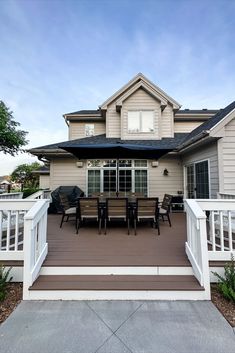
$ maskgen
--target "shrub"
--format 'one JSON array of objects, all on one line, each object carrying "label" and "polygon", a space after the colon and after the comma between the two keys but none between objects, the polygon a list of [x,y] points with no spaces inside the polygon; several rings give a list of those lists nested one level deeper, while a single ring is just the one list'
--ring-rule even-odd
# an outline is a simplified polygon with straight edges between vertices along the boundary
[{"label": "shrub", "polygon": [[219,280],[219,289],[225,298],[231,301],[234,301],[235,303],[235,260],[233,255],[231,255],[231,262],[226,264],[224,267],[225,273],[224,272],[224,277],[219,275],[218,273],[214,272],[213,273]]},{"label": "shrub", "polygon": [[12,268],[9,268],[7,271],[6,269],[2,264],[0,267],[0,301],[3,301],[5,299],[6,295],[6,290],[7,282],[10,282],[12,279],[12,277],[9,278],[10,272]]},{"label": "shrub", "polygon": [[37,188],[27,188],[23,190],[23,198],[26,198],[36,192],[40,190]]}]

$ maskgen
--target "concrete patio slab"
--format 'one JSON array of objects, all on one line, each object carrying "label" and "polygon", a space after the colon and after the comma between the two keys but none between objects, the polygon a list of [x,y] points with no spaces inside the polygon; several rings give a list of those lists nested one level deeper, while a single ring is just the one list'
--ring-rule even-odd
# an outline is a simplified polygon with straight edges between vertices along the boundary
[{"label": "concrete patio slab", "polygon": [[132,352],[139,353],[204,353],[235,353],[235,336],[232,328],[214,306],[211,302],[187,302],[183,301],[173,302],[145,302],[120,328],[116,333]]},{"label": "concrete patio slab", "polygon": [[131,353],[131,352],[127,346],[125,346],[123,342],[121,342],[119,338],[116,337],[118,336],[113,335],[94,353]]},{"label": "concrete patio slab", "polygon": [[96,313],[114,333],[138,308],[139,308],[142,303],[139,301],[90,301],[86,303],[88,304],[88,306],[92,308]]},{"label": "concrete patio slab", "polygon": [[121,302],[117,301],[86,302],[72,301],[29,301],[21,303],[13,313],[0,328],[0,352],[7,353],[125,353],[235,353],[235,332],[214,306],[211,302],[163,301],[143,302],[125,301]]},{"label": "concrete patio slab", "polygon": [[32,302],[28,302],[22,302],[15,311],[9,318],[0,328],[0,352],[9,353],[43,353],[94,353],[113,333],[84,302],[63,301],[42,301]]}]

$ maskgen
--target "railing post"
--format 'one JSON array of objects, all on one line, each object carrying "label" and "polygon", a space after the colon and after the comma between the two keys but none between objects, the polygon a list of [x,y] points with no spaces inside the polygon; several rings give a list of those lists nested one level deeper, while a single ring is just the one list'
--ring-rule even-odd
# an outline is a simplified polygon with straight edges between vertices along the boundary
[{"label": "railing post", "polygon": [[208,251],[207,236],[207,232],[206,219],[201,219],[199,220],[200,238],[200,243],[201,250],[200,248],[201,254],[201,264],[202,268],[203,284],[205,289],[206,295],[206,299],[211,299],[210,282],[209,264]]},{"label": "railing post", "polygon": [[29,299],[29,288],[33,283],[39,274],[42,264],[47,254],[48,249],[48,245],[46,241],[47,219],[47,211],[49,204],[49,200],[38,200],[25,216],[24,221],[24,276],[23,295],[23,299],[25,300]]},{"label": "railing post", "polygon": [[192,266],[193,271],[195,276],[198,280],[201,285],[205,287],[205,299],[210,299],[210,289],[209,266],[208,260],[207,237],[207,233],[206,216],[196,200],[185,200],[185,207],[187,218],[187,232],[186,253]]},{"label": "railing post", "polygon": [[31,274],[31,269],[33,264],[32,257],[32,239],[33,235],[32,222],[30,219],[25,219],[24,222],[24,261],[23,282],[23,300],[27,300],[29,295],[28,290],[31,285],[32,285]]}]

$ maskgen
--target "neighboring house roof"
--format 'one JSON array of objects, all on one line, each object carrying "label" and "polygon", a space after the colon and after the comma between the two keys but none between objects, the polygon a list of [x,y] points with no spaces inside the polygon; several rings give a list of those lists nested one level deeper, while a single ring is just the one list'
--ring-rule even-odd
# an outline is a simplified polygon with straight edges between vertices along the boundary
[{"label": "neighboring house roof", "polygon": [[9,185],[12,183],[8,182],[10,181],[4,180],[0,182],[1,185]]},{"label": "neighboring house roof", "polygon": [[234,101],[223,109],[219,110],[215,115],[193,130],[188,134],[179,149],[183,148],[187,145],[189,145],[192,143],[209,134],[209,131],[213,128],[225,118],[231,111],[235,109],[235,101]]}]

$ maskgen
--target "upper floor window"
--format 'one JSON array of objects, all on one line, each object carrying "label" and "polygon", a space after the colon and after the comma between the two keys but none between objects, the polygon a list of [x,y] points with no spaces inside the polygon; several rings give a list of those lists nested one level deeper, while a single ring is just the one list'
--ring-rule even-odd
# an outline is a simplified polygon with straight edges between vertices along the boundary
[{"label": "upper floor window", "polygon": [[94,136],[95,129],[94,124],[85,124],[85,135],[86,137],[93,136]]},{"label": "upper floor window", "polygon": [[143,111],[128,111],[128,132],[131,133],[142,133],[142,132],[146,133],[150,133],[154,132],[154,111],[147,111],[141,110]]}]

